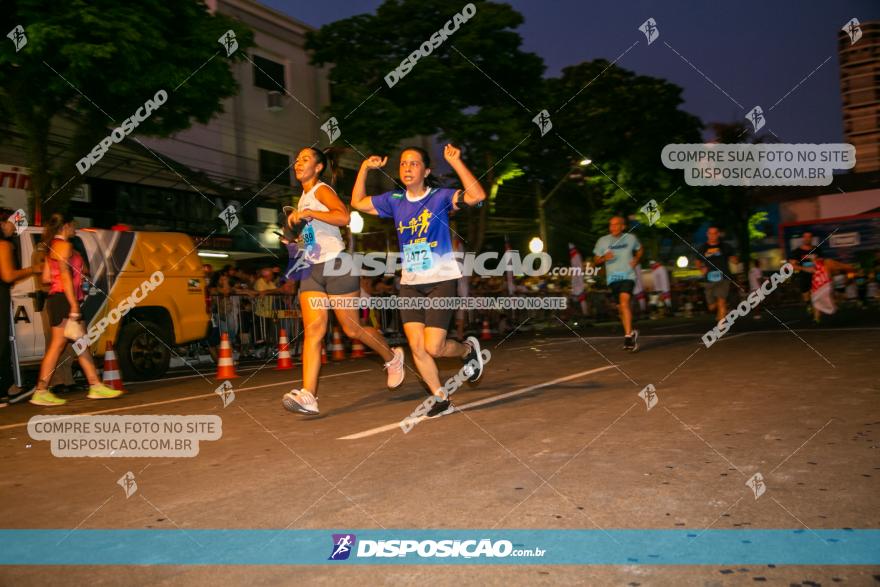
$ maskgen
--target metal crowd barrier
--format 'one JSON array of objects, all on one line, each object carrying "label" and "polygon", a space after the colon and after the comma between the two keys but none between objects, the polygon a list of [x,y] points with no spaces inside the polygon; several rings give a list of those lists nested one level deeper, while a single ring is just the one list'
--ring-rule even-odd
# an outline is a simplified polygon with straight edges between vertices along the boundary
[{"label": "metal crowd barrier", "polygon": [[[269,359],[275,355],[282,328],[286,333],[292,354],[300,354],[303,340],[303,323],[297,294],[263,294],[212,295],[210,300],[213,337],[226,333],[238,357]],[[568,309],[562,312],[555,310],[514,309],[498,311],[460,310],[455,313],[450,328],[451,335],[455,336],[459,317],[465,316],[467,334],[481,334],[487,321],[493,335],[504,335],[511,330],[522,327],[522,331],[558,325],[557,315],[577,318],[580,314],[578,301],[570,296],[570,291],[552,291],[530,292],[521,297],[568,296]],[[380,330],[391,346],[406,344],[399,311],[395,309],[362,309],[358,311],[361,324],[371,325]],[[585,290],[589,320],[616,320],[617,313],[612,296],[606,288],[596,287]],[[684,290],[677,288],[672,289],[672,305],[675,312],[683,311],[686,302],[685,291],[700,302],[704,294],[701,287]],[[774,305],[795,302],[800,299],[791,284],[786,284],[773,300]],[[212,337],[209,331],[209,339],[192,345],[186,351],[190,357],[205,356],[208,342]],[[326,340],[328,347],[332,340],[334,327],[338,326],[334,313],[330,311]],[[730,297],[741,299],[744,295],[733,290]],[[472,292],[476,296],[493,294]],[[649,300],[655,292],[646,292]],[[350,344],[344,335],[344,344]]]},{"label": "metal crowd barrier", "polygon": [[[264,358],[272,356],[275,352],[283,329],[290,344],[290,352],[300,354],[303,340],[303,323],[297,295],[289,294],[246,295],[236,294],[227,296],[215,295],[210,297],[211,317],[211,329],[217,329],[213,336],[226,333],[233,347],[240,355]],[[405,339],[398,311],[387,309],[358,310],[360,323],[367,325],[372,325],[383,333],[390,345],[405,344]],[[327,344],[331,344],[334,328],[339,326],[332,310],[328,317],[329,322],[326,337]]]}]

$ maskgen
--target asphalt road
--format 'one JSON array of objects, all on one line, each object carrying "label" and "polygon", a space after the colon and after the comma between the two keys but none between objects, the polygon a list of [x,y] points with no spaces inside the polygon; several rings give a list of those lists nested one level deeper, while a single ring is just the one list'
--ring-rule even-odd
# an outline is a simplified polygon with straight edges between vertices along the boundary
[{"label": "asphalt road", "polygon": [[[68,529],[71,542],[85,529],[414,529],[799,529],[880,529],[878,435],[880,428],[879,328],[869,327],[803,328],[756,321],[707,349],[699,342],[700,326],[665,322],[647,325],[638,354],[624,352],[612,327],[521,331],[485,344],[493,355],[478,386],[464,385],[453,397],[460,411],[420,423],[406,434],[397,425],[427,396],[411,370],[402,389],[387,391],[380,361],[373,357],[332,363],[323,369],[320,390],[321,416],[309,417],[286,412],[279,401],[300,373],[248,366],[232,382],[235,399],[224,408],[212,374],[181,370],[162,382],[126,383],[129,393],[117,400],[99,402],[73,397],[63,414],[220,416],[223,437],[200,443],[199,455],[189,458],[55,458],[47,442],[28,437],[27,421],[51,410],[20,403],[0,411],[2,528]],[[0,566],[0,583],[12,585],[91,584],[110,585],[338,583],[523,584],[693,585],[875,583],[880,568],[863,566],[710,565],[340,566]],[[757,498],[746,483],[757,472],[763,476],[767,492]],[[117,481],[131,471],[138,490],[128,498]],[[649,410],[638,393],[653,384],[659,402]],[[461,364],[443,360],[442,374],[450,377]]]}]

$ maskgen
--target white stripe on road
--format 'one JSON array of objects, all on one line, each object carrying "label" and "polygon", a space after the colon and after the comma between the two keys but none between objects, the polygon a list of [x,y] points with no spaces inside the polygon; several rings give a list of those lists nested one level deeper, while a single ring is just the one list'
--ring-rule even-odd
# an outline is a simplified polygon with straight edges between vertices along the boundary
[{"label": "white stripe on road", "polygon": [[[175,380],[185,379],[198,377],[209,378],[214,378],[209,372],[204,374],[197,372],[196,374],[163,378],[161,379],[145,380],[141,381],[125,382],[125,386],[152,383],[162,383]],[[257,370],[265,368],[265,365],[253,367],[239,368],[236,369],[236,373],[240,373],[250,371]],[[298,365],[298,362],[294,367]]]},{"label": "white stripe on road", "polygon": [[[457,405],[452,413],[462,411],[495,402],[541,388],[547,387],[617,367],[615,364],[580,372],[570,375],[519,389],[458,406]],[[339,440],[353,440],[367,437],[384,432],[395,430],[400,428],[400,421],[343,437],[337,438]],[[426,419],[426,416],[423,416],[413,422],[414,424]]]},{"label": "white stripe on road", "polygon": [[[151,407],[217,396],[216,392],[202,394],[174,399],[134,405],[91,412],[59,416],[56,420],[62,420],[73,417],[97,415]],[[292,383],[303,380],[299,379],[294,379],[275,383],[232,389],[235,393],[269,387],[288,386]],[[359,370],[328,375],[321,377],[320,380],[352,374],[356,374],[373,371],[370,369]],[[3,430],[27,426],[28,422],[19,423],[0,426],[0,430]]]},{"label": "white stripe on road", "polygon": [[[620,340],[622,336],[594,336],[590,337],[586,337],[559,339],[549,339],[553,342],[547,342],[517,347],[508,347],[508,350],[523,350],[561,344],[568,344],[581,341],[581,339],[589,341],[616,340]],[[838,328],[802,329],[798,332],[806,334],[822,332],[870,331],[880,330],[880,328],[870,327],[842,327]],[[734,335],[727,335],[717,340],[720,342],[745,335],[762,334],[774,334],[783,333],[790,334],[789,330],[779,329],[781,330],[759,330],[742,332]],[[639,340],[659,338],[701,338],[704,333],[694,333],[692,334],[643,335],[639,334]]]},{"label": "white stripe on road", "polygon": [[[598,341],[607,340],[618,341],[622,339],[622,336],[590,336],[588,337],[566,338],[566,339],[549,342],[518,347],[509,347],[508,350],[521,350],[561,344],[568,344],[585,340],[590,341]],[[657,335],[639,335],[639,340],[659,338],[698,338],[702,335],[696,333],[692,334],[679,334]]]}]

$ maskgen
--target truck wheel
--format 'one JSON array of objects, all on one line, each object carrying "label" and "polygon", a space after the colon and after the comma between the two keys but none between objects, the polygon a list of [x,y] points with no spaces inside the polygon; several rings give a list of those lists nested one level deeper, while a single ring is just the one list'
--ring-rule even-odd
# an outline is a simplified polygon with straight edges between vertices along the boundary
[{"label": "truck wheel", "polygon": [[126,323],[121,329],[116,347],[118,361],[122,374],[123,380],[137,381],[160,378],[167,372],[169,366],[171,354],[167,344],[165,333],[158,324],[148,321]]}]

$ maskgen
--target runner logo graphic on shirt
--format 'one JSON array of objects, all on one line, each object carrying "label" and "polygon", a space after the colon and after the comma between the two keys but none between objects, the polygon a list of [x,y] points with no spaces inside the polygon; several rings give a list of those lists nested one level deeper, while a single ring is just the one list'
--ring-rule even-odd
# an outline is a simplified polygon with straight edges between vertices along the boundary
[{"label": "runner logo graphic on shirt", "polygon": [[[433,215],[429,210],[423,209],[421,213],[416,217],[411,218],[406,226],[399,220],[398,227],[398,232],[402,235],[406,230],[410,230],[410,237],[414,236],[421,237],[428,229],[430,225],[430,220]],[[416,234],[416,229],[419,232]]]}]

